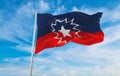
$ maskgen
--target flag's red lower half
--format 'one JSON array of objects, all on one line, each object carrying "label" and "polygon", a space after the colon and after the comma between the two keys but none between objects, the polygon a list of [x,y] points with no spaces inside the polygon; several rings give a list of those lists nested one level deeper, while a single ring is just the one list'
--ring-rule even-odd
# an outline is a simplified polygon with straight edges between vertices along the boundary
[{"label": "flag's red lower half", "polygon": [[90,45],[104,41],[103,40],[104,36],[103,32],[87,33],[89,32],[78,32],[76,35],[76,32],[70,32],[71,36],[72,37],[68,36],[70,37],[62,37],[62,35],[59,31],[58,34],[59,34],[57,37],[57,34],[52,32],[50,33],[49,33],[45,35],[38,38],[36,44],[35,54],[36,54],[43,50],[43,49],[55,47],[62,46],[69,42],[74,42],[80,44],[86,45]]}]

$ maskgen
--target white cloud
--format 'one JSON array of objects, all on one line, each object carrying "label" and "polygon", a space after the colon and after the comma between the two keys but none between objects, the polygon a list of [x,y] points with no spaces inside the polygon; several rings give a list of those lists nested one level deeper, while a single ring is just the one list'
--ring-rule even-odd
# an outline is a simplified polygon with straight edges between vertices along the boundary
[{"label": "white cloud", "polygon": [[33,51],[32,48],[32,43],[31,45],[27,45],[19,44],[19,45],[12,47],[10,47],[10,48],[23,51],[24,52],[32,53],[30,52]]},{"label": "white cloud", "polygon": [[[17,46],[16,45],[16,49],[21,48],[21,50],[28,50],[30,46],[29,45],[31,44],[33,31],[34,17],[34,6],[33,4],[35,3],[29,2],[25,4],[16,9],[16,12],[12,13],[10,12],[9,14],[11,15],[9,16],[8,17],[9,20],[4,19],[3,15],[1,14],[4,13],[4,10],[0,12],[2,12],[0,15],[0,17],[3,17],[3,19],[1,19],[0,25],[1,23],[0,34],[0,39],[2,39],[10,41],[18,44],[18,46]],[[36,4],[40,12],[45,12],[50,9],[50,8],[47,2],[41,1],[41,0],[37,3]],[[21,45],[21,44],[26,45],[26,46],[22,47],[24,46],[20,47],[19,45]],[[3,22],[5,23],[2,23]]]},{"label": "white cloud", "polygon": [[72,11],[78,11],[83,12],[88,14],[92,14],[96,12],[97,11],[99,10],[97,9],[92,9],[94,8],[90,9],[92,8],[87,8],[83,6],[84,7],[78,8],[74,6],[72,9]]},{"label": "white cloud", "polygon": [[31,40],[27,38],[31,36],[31,33],[30,35],[31,32],[27,32],[33,30],[29,27],[32,27],[32,23],[35,21],[31,22],[26,21],[28,18],[28,20],[32,18],[33,14],[33,10],[32,5],[31,3],[26,3],[28,4],[24,5],[18,9],[16,11],[14,14],[11,13],[12,16],[8,17],[11,19],[9,20],[4,20],[4,23],[1,24],[3,25],[0,29],[0,36],[1,34],[0,38],[10,41],[18,43],[22,43],[26,42],[31,43],[30,41]]},{"label": "white cloud", "polygon": [[72,11],[79,11],[79,9],[78,8],[74,6],[72,9]]},{"label": "white cloud", "polygon": [[[49,76],[47,75],[52,76],[58,76],[56,75],[63,76],[69,76],[67,75],[72,76],[91,76],[89,75],[94,76],[119,76],[119,73],[120,69],[118,67],[112,66],[111,68],[111,66],[103,68],[97,67],[69,67],[71,66],[67,67],[54,67],[50,69],[46,69],[48,68],[45,69],[48,71],[43,71],[45,68],[46,67],[40,66],[39,65],[37,69],[33,69],[33,76],[40,76],[38,75],[43,76]],[[28,76],[29,74],[29,69],[28,69],[29,67],[12,66],[7,66],[9,67],[1,67],[0,70],[0,72],[1,70],[0,75],[4,76],[8,76],[8,74],[6,74],[6,72],[9,73],[9,76]],[[63,69],[64,68],[66,69]]]},{"label": "white cloud", "polygon": [[[91,76],[89,75],[94,76],[119,76],[119,69],[111,68],[106,68],[108,69],[104,68],[90,67],[73,67],[71,68],[67,67],[64,69],[63,70],[64,67],[58,68],[56,67],[55,69],[51,69],[51,70],[47,72],[44,72],[40,75],[43,76],[49,76],[47,75],[52,76],[58,76],[56,75],[63,76]],[[39,72],[38,76],[40,74]]]},{"label": "white cloud", "polygon": [[[52,76],[60,75],[61,76],[74,76],[72,75],[76,76],[80,76],[82,75],[87,76],[91,75],[92,76],[111,76],[109,75],[114,76],[119,76],[120,67],[119,69],[120,60],[119,57],[120,59],[119,53],[120,55],[119,47],[118,50],[111,49],[105,48],[100,49],[101,47],[98,48],[94,50],[93,49],[89,49],[92,47],[85,48],[87,49],[82,50],[82,48],[76,47],[78,48],[70,48],[67,50],[62,51],[60,50],[55,50],[53,54],[47,58],[48,57],[43,58],[43,59],[39,57],[35,62],[37,64],[36,68],[36,70],[37,68],[36,73],[40,72],[39,69],[45,74],[41,74],[44,76],[44,75],[47,76],[47,75]],[[37,67],[38,65],[45,66],[41,68],[39,67],[41,66]],[[48,70],[43,70],[46,68],[48,68]],[[49,54],[51,52],[50,50]],[[81,49],[81,51],[79,50]],[[42,63],[39,63],[40,62]],[[81,65],[83,66],[80,66]],[[63,69],[64,68],[66,69]]]},{"label": "white cloud", "polygon": [[66,9],[64,5],[63,5],[59,7],[58,7],[53,14],[55,15],[63,13],[65,10]]},{"label": "white cloud", "polygon": [[38,10],[41,14],[41,12],[45,12],[51,9],[50,8],[50,7],[48,3],[40,0],[37,5],[38,5],[37,8],[38,6]]},{"label": "white cloud", "polygon": [[[75,46],[73,45],[74,46],[70,48],[65,50],[58,50],[60,49],[51,52],[51,50],[45,51],[47,52],[42,52],[34,57],[34,61],[33,76],[39,76],[37,75],[46,76],[58,76],[56,75],[63,76],[83,76],[90,76],[88,75],[95,76],[119,76],[120,66],[120,52],[118,47],[116,50],[107,48],[105,46],[104,48],[100,47],[99,47],[95,49],[91,49],[91,47],[81,47],[78,45],[77,47],[75,44]],[[21,57],[17,58],[13,58],[5,59],[3,60],[8,64],[6,65],[3,64],[4,67],[0,67],[0,75],[6,76],[6,72],[10,72],[9,76],[15,76],[15,75],[19,76],[28,75],[29,73],[29,67],[30,57]],[[51,55],[49,56],[44,56],[43,58],[42,54],[44,54],[47,53]],[[77,48],[72,48],[75,47]],[[14,65],[17,64],[16,66]]]},{"label": "white cloud", "polygon": [[6,66],[8,67],[3,66],[5,67],[0,67],[0,75],[3,76],[28,76],[29,75],[28,71],[30,70],[28,69],[23,67],[15,66]]},{"label": "white cloud", "polygon": [[120,24],[116,24],[118,25],[114,25],[105,29],[104,31],[105,35],[105,39],[103,43],[104,44],[106,44],[111,43],[115,41],[120,40],[120,34],[119,36],[120,28]]},{"label": "white cloud", "polygon": [[107,10],[104,9],[103,12],[105,12],[104,15],[105,16],[104,19],[106,21],[112,21],[113,22],[120,21],[120,16],[119,18],[120,10],[120,5],[119,5],[113,9]]}]

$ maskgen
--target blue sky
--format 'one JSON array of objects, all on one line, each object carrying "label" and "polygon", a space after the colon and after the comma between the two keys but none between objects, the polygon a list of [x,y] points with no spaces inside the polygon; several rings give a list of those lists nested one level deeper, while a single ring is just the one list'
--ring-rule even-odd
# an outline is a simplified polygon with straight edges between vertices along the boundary
[{"label": "blue sky", "polygon": [[73,11],[79,11],[84,12],[88,14],[93,14],[99,11],[103,12],[103,16],[101,20],[101,29],[103,30],[105,34],[105,38],[104,42],[90,46],[85,46],[73,43],[69,43],[66,45],[61,47],[55,48],[47,49],[38,54],[34,56],[34,59],[33,76],[119,76],[120,66],[120,34],[119,36],[120,30],[120,0],[0,0],[0,76],[29,76],[30,57],[31,55],[32,36],[33,32],[34,16],[34,8],[38,8],[37,9],[39,13],[43,13],[60,14]]}]

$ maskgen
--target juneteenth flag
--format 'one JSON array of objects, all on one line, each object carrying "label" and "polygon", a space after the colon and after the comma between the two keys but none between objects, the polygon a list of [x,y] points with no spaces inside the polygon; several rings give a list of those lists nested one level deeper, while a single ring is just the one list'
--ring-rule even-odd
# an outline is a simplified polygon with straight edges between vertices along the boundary
[{"label": "juneteenth flag", "polygon": [[102,42],[104,38],[104,33],[101,31],[100,26],[100,19],[102,15],[102,12],[97,12],[96,14],[90,15],[80,12],[69,12],[71,13],[67,13],[59,15],[43,14],[37,14],[37,37],[35,53],[36,54],[43,50],[43,49],[55,47],[62,46],[68,43],[69,42],[74,42],[80,44],[87,45],[91,45],[97,43]]}]

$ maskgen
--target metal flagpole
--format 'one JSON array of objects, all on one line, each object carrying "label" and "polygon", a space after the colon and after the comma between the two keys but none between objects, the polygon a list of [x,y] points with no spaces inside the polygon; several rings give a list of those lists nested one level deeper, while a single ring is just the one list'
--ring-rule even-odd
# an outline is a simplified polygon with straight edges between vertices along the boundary
[{"label": "metal flagpole", "polygon": [[33,35],[32,44],[32,48],[31,55],[30,68],[30,76],[32,76],[33,63],[34,58],[35,46],[35,40],[36,30],[37,24],[36,26],[37,14],[37,10],[35,10],[35,14],[34,25]]}]

